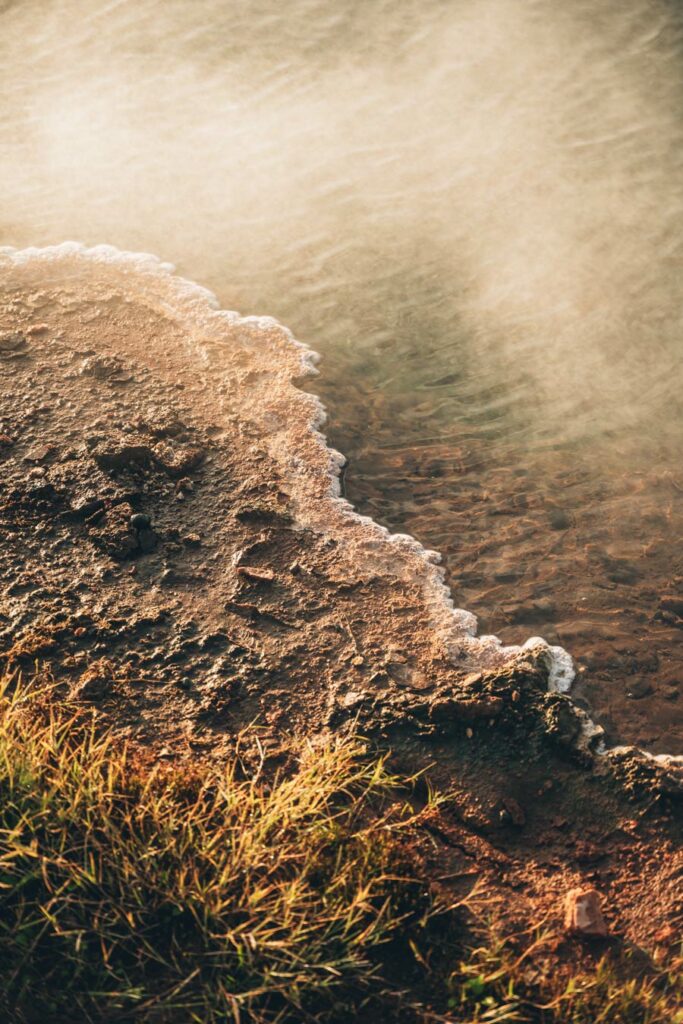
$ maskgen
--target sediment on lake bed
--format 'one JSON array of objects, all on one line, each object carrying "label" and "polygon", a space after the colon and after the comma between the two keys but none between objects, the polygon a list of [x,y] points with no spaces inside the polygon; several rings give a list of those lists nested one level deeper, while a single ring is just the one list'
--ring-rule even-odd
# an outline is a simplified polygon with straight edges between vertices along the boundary
[{"label": "sediment on lake bed", "polygon": [[[297,389],[295,380],[312,371],[313,356],[276,322],[221,311],[210,293],[177,277],[155,258],[69,245],[47,250],[0,250],[0,521],[3,539],[0,549],[0,659],[8,672],[39,672],[56,683],[55,700],[89,711],[103,728],[172,763],[202,757],[220,760],[235,750],[273,766],[287,765],[292,738],[357,728],[411,770],[428,767],[443,789],[456,794],[432,829],[451,867],[473,862],[499,891],[525,877],[529,915],[584,878],[586,836],[615,863],[626,857],[639,878],[627,887],[619,869],[609,881],[632,938],[643,932],[642,905],[656,881],[660,895],[655,919],[668,922],[674,912],[678,825],[669,810],[681,795],[679,765],[631,751],[595,755],[601,732],[565,693],[572,667],[565,653],[536,639],[516,649],[475,634],[473,616],[454,609],[434,554],[358,515],[337,494],[340,460],[318,432],[324,417],[318,401]],[[637,817],[636,835],[622,823]]]}]

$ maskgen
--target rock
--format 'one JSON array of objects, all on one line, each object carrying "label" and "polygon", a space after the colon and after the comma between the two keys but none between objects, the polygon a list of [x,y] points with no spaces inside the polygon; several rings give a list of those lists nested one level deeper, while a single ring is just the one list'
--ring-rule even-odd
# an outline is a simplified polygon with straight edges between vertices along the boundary
[{"label": "rock", "polygon": [[124,362],[118,356],[110,356],[94,355],[83,360],[78,374],[85,376],[90,376],[98,380],[108,380],[114,383],[128,383],[133,377],[126,371]]},{"label": "rock", "polygon": [[206,459],[206,453],[199,447],[190,447],[180,450],[173,450],[169,444],[161,444],[156,446],[154,453],[158,465],[166,471],[169,476],[184,478],[187,473],[199,468]]},{"label": "rock", "polygon": [[341,705],[345,708],[350,708],[355,707],[362,703],[364,696],[362,692],[358,691],[350,690],[339,697]]},{"label": "rock", "polygon": [[140,553],[149,553],[156,548],[159,540],[158,536],[151,526],[152,519],[149,515],[142,513],[136,513],[130,516],[129,524],[136,534],[138,546]]},{"label": "rock", "polygon": [[641,578],[641,572],[637,565],[624,559],[616,558],[610,558],[605,564],[607,579],[618,584],[633,584]]},{"label": "rock", "polygon": [[100,469],[107,471],[113,471],[134,468],[148,468],[156,462],[156,457],[151,448],[145,445],[128,445],[124,444],[114,445],[103,444],[93,451],[93,456]]},{"label": "rock", "polygon": [[159,584],[166,586],[179,582],[179,577],[177,572],[173,568],[169,567],[162,572],[159,578]]},{"label": "rock", "polygon": [[18,492],[15,496],[17,501],[24,501],[39,508],[43,508],[47,505],[58,505],[61,499],[61,495],[52,484],[48,480],[47,482],[38,475],[41,482],[35,483],[31,486],[27,487],[22,496]]},{"label": "rock", "polygon": [[683,619],[683,598],[676,595],[665,595],[660,598],[659,606],[661,611],[669,613]]},{"label": "rock", "polygon": [[138,546],[140,553],[145,554],[149,553],[156,549],[159,541],[159,537],[152,528],[143,528],[138,530],[137,534]]},{"label": "rock", "polygon": [[48,444],[41,444],[31,449],[24,457],[25,462],[37,464],[46,461],[56,453],[54,447]]},{"label": "rock", "polygon": [[512,797],[505,797],[502,801],[502,807],[499,813],[499,818],[502,824],[511,824],[517,827],[523,827],[526,822],[525,812],[519,803]]},{"label": "rock", "polygon": [[427,691],[433,689],[435,685],[434,680],[424,673],[418,670],[413,669],[409,669],[407,684],[411,689],[421,692]]},{"label": "rock", "polygon": [[410,686],[412,671],[407,665],[399,661],[386,660],[385,665],[385,670],[396,683],[401,686]]},{"label": "rock", "polygon": [[594,888],[576,888],[571,890],[566,894],[564,906],[564,916],[565,930],[570,933],[590,937],[606,937],[609,933],[602,913],[599,894]]},{"label": "rock", "polygon": [[653,693],[654,688],[650,680],[643,677],[639,677],[628,682],[626,688],[627,696],[632,699],[641,699]]},{"label": "rock", "polygon": [[39,323],[29,327],[25,332],[27,336],[32,337],[43,335],[49,333],[50,328],[47,324],[43,323]]},{"label": "rock", "polygon": [[130,501],[135,501],[140,496],[136,493],[128,493],[111,499],[95,498],[83,501],[80,505],[68,509],[61,514],[60,518],[67,522],[80,522],[93,523],[97,521],[97,514],[121,504],[130,505]]},{"label": "rock", "polygon": [[261,568],[246,566],[238,566],[236,570],[237,575],[244,577],[255,582],[272,582],[275,577],[274,572],[267,568]]},{"label": "rock", "polygon": [[141,513],[135,513],[129,517],[130,526],[137,531],[144,529],[149,529],[151,526],[151,518],[149,515]]},{"label": "rock", "polygon": [[557,530],[567,530],[572,524],[572,520],[568,513],[560,509],[554,509],[549,516],[549,522],[552,529]]},{"label": "rock", "polygon": [[13,334],[0,335],[0,355],[23,353],[27,349],[28,345],[27,341],[24,335],[20,333],[11,333]]}]

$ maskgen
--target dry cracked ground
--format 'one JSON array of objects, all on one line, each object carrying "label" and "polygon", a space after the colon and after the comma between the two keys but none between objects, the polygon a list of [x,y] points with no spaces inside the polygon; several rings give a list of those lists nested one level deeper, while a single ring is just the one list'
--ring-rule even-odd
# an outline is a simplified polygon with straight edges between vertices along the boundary
[{"label": "dry cracked ground", "polygon": [[389,536],[334,497],[331,474],[338,462],[315,429],[319,407],[292,382],[310,371],[310,358],[277,323],[222,313],[204,291],[181,281],[155,260],[73,247],[0,254],[0,657],[10,672],[39,671],[55,679],[55,701],[87,709],[101,725],[169,764],[200,758],[220,760],[238,748],[242,757],[286,768],[295,738],[357,727],[410,771],[428,765],[435,783],[450,795],[438,811],[425,811],[420,840],[437,876],[456,891],[478,879],[507,931],[560,920],[563,894],[575,885],[593,885],[602,893],[611,934],[651,952],[681,938],[681,767],[628,750],[595,754],[586,716],[567,696],[548,691],[549,649],[539,644],[518,652],[472,636],[470,619],[451,611],[434,558],[409,539]]}]

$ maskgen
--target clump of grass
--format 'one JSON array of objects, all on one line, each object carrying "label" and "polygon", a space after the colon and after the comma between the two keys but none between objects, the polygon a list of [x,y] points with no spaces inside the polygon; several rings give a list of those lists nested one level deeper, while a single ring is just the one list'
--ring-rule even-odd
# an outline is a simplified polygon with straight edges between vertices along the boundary
[{"label": "clump of grass", "polygon": [[683,1011],[680,1000],[683,989],[683,955],[673,955],[665,965],[649,964],[647,971],[639,970],[628,953],[619,948],[601,957],[596,964],[569,972],[558,968],[557,958],[543,956],[544,947],[557,941],[557,935],[541,933],[521,951],[513,949],[510,943],[489,934],[485,944],[468,950],[448,979],[447,985],[451,994],[448,1002],[456,1021],[465,1020],[470,1024],[683,1024]]},{"label": "clump of grass", "polygon": [[397,836],[411,812],[408,805],[396,800],[395,784],[380,761],[369,762],[359,741],[345,740],[303,750],[296,773],[271,780],[241,777],[234,765],[199,776],[137,767],[123,750],[79,720],[60,718],[37,688],[5,688],[0,693],[0,1006],[11,1021],[202,1021],[266,1022],[344,1019],[346,1006],[359,1010],[388,993],[378,967],[381,948],[410,950],[430,910],[421,885],[402,874]]}]

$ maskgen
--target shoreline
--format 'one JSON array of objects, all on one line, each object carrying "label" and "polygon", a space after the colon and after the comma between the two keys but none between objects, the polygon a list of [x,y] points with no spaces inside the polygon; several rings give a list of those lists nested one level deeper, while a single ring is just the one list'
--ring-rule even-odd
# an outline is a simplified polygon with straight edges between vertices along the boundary
[{"label": "shoreline", "polygon": [[[243,316],[221,308],[216,295],[200,285],[175,275],[173,265],[150,254],[123,252],[107,245],[88,247],[68,241],[57,246],[24,249],[0,248],[0,268],[78,259],[100,266],[117,266],[126,272],[150,278],[163,285],[178,307],[175,315],[184,317],[186,326],[215,333],[217,329],[246,333],[249,347],[271,346],[284,364],[274,372],[278,387],[274,395],[270,384],[261,388],[251,408],[264,434],[269,453],[290,472],[297,528],[312,529],[348,543],[348,532],[362,532],[359,546],[363,557],[377,558],[384,571],[419,577],[427,603],[432,607],[434,628],[445,635],[450,657],[455,665],[465,655],[472,668],[501,665],[529,650],[547,666],[549,692],[569,692],[575,675],[571,657],[564,649],[547,644],[541,637],[532,637],[521,645],[506,646],[496,636],[476,636],[476,617],[464,609],[455,608],[450,589],[445,585],[440,553],[428,550],[412,536],[393,533],[360,513],[341,495],[340,476],[346,457],[328,446],[323,430],[328,415],[320,399],[298,389],[294,381],[317,374],[318,353],[296,340],[290,331],[271,317]],[[653,754],[628,744],[605,748],[602,727],[577,707],[582,720],[580,747],[600,753],[612,750],[620,754],[630,750],[665,766],[683,766],[683,755]],[[215,339],[196,342],[191,350],[210,370],[220,369],[221,345]],[[313,492],[315,504],[311,503],[311,472],[326,475],[327,493],[317,483]],[[302,473],[301,455],[292,455],[298,443],[311,460]],[[293,413],[296,420],[295,443],[290,445]]]}]

